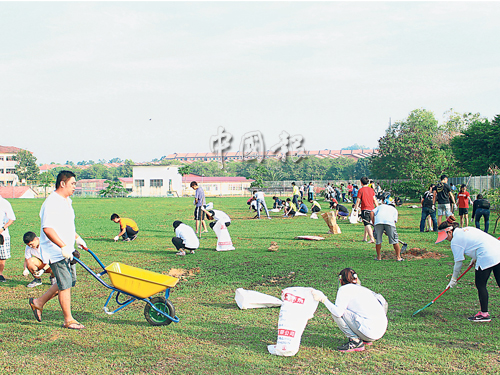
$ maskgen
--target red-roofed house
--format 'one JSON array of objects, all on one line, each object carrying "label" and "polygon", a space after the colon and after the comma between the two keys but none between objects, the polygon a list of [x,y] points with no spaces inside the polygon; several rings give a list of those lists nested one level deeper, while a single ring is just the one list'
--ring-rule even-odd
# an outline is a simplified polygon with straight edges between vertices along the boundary
[{"label": "red-roofed house", "polygon": [[0,196],[7,199],[10,198],[35,198],[37,197],[37,193],[31,188],[27,186],[0,186]]},{"label": "red-roofed house", "polygon": [[195,190],[190,187],[190,182],[195,181],[203,188],[206,197],[213,196],[244,196],[249,194],[248,190],[251,184],[254,180],[243,177],[228,177],[224,176],[220,177],[216,177],[202,176],[194,174],[190,174],[182,176],[182,188],[183,186],[182,195],[185,196],[195,196]]},{"label": "red-roofed house", "polygon": [[16,185],[19,181],[18,177],[15,173],[15,167],[17,163],[14,159],[15,155],[22,149],[16,147],[10,146],[0,146],[0,186],[5,186]]}]

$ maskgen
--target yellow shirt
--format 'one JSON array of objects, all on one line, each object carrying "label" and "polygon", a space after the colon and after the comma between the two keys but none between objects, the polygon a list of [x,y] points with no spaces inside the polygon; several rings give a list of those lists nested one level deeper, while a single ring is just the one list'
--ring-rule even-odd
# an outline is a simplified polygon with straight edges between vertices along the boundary
[{"label": "yellow shirt", "polygon": [[136,223],[132,219],[126,218],[120,218],[120,229],[123,230],[128,226],[132,228],[134,231],[138,231],[139,229]]},{"label": "yellow shirt", "polygon": [[293,187],[293,195],[298,195],[300,194],[299,189],[296,185],[294,186]]}]

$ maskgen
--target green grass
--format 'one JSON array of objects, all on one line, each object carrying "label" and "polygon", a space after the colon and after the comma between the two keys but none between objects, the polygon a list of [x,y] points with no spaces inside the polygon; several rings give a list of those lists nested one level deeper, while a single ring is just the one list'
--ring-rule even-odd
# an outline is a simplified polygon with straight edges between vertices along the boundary
[{"label": "green grass", "polygon": [[[43,277],[44,285],[33,289],[25,288],[30,279],[21,276],[24,251],[21,235],[28,230],[39,232],[41,200],[11,200],[18,220],[11,226],[12,258],[7,261],[5,273],[9,281],[0,287],[0,362],[3,373],[28,374],[92,373],[115,374],[269,374],[406,373],[473,374],[500,373],[499,350],[499,318],[485,324],[472,324],[465,319],[479,310],[473,272],[466,274],[455,288],[445,294],[433,305],[412,318],[412,313],[427,304],[446,287],[453,262],[448,242],[434,246],[435,233],[418,233],[420,210],[401,207],[398,228],[400,239],[409,243],[409,248],[417,247],[439,252],[447,256],[440,259],[415,259],[399,263],[392,260],[374,262],[375,246],[361,242],[363,226],[340,222],[342,235],[327,235],[326,222],[305,217],[286,219],[275,213],[272,220],[251,220],[245,198],[213,198],[214,206],[227,212],[233,219],[230,231],[236,251],[215,253],[215,235],[212,231],[201,240],[201,247],[195,254],[177,258],[171,242],[173,221],[179,219],[194,227],[192,198],[150,199],[74,199],[77,231],[106,265],[115,261],[166,274],[172,268],[199,269],[172,289],[171,299],[181,322],[161,327],[150,326],[143,317],[144,302],[136,302],[112,316],[106,315],[102,309],[109,292],[78,265],[78,284],[72,291],[72,308],[74,316],[87,327],[81,332],[61,329],[62,315],[57,299],[51,301],[44,307],[42,323],[36,322],[27,303],[28,298],[40,296],[48,287],[48,277]],[[234,290],[239,287],[258,291],[279,297],[282,289],[289,286],[309,286],[322,290],[331,300],[335,299],[338,272],[345,267],[354,267],[365,286],[384,295],[389,303],[389,327],[385,336],[364,352],[343,354],[335,349],[346,340],[334,324],[327,309],[321,304],[303,333],[300,353],[290,358],[271,356],[266,346],[276,342],[279,309],[239,310],[234,300]],[[136,220],[140,228],[139,238],[132,243],[112,242],[119,226],[108,219],[113,212]],[[500,298],[496,283],[489,281],[490,311],[493,316],[498,315]],[[293,240],[296,235],[323,235],[327,240],[317,242]],[[97,271],[97,265],[88,253],[82,253],[82,260]],[[271,241],[278,242],[279,252],[266,251]],[[393,247],[384,242],[382,251],[391,252]]]}]

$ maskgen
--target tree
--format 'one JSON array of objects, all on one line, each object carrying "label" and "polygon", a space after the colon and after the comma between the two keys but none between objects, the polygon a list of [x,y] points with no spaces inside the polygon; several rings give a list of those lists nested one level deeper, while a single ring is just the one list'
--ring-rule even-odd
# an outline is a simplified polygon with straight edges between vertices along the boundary
[{"label": "tree", "polygon": [[262,164],[258,163],[251,163],[253,164],[257,164],[250,173],[250,178],[254,180],[256,180],[255,181],[251,183],[251,187],[259,188],[263,188],[264,186],[264,176],[266,172],[266,168]]},{"label": "tree", "polygon": [[109,163],[122,163],[123,161],[123,160],[117,157],[114,158],[109,160]]},{"label": "tree", "polygon": [[99,192],[99,194],[105,197],[112,197],[123,196],[128,194],[127,190],[122,185],[121,181],[115,181],[108,180],[104,181],[109,185],[107,187]]},{"label": "tree", "polygon": [[123,165],[117,168],[117,174],[116,172],[117,177],[132,177],[133,175],[133,168],[134,162],[130,159],[126,159]]},{"label": "tree", "polygon": [[347,147],[341,148],[341,150],[362,150],[371,149],[368,147],[363,145],[359,145],[356,143],[352,145]]},{"label": "tree", "polygon": [[467,129],[463,131],[463,134],[455,137],[450,142],[453,153],[460,167],[461,167],[471,174],[476,175],[486,175],[490,165],[500,165],[500,115],[497,115],[491,122],[482,119],[478,119],[471,123]]},{"label": "tree", "polygon": [[51,186],[55,181],[55,177],[49,172],[42,172],[44,173],[40,174],[38,179],[40,186],[44,188],[44,196],[48,195],[47,194],[47,188]]},{"label": "tree", "polygon": [[21,150],[13,157],[17,162],[15,169],[17,175],[20,181],[31,182],[38,180],[39,172],[39,168],[36,162],[36,157],[34,157],[32,153],[26,150]]},{"label": "tree", "polygon": [[390,125],[386,131],[386,135],[379,139],[379,153],[372,157],[371,169],[373,174],[378,178],[397,179],[419,179],[423,181],[434,181],[438,175],[442,174],[446,169],[445,153],[441,148],[437,141],[439,133],[438,123],[433,113],[424,109],[416,109],[409,114],[408,118]]},{"label": "tree", "polygon": [[348,179],[353,176],[355,168],[356,162],[352,159],[345,157],[340,157],[331,161],[331,165],[322,179],[333,180]]},{"label": "tree", "polygon": [[178,169],[179,174],[181,174],[181,176],[187,175],[191,173],[191,166],[189,165],[184,165]]},{"label": "tree", "polygon": [[371,158],[362,158],[357,160],[355,167],[354,166],[353,176],[355,179],[359,179],[364,176],[371,176],[371,169],[370,171],[371,165]]}]

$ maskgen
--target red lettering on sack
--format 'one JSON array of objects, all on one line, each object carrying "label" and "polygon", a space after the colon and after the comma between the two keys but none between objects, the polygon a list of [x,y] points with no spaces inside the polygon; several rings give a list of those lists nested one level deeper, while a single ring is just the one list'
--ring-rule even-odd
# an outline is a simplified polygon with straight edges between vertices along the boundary
[{"label": "red lettering on sack", "polygon": [[218,245],[222,246],[226,246],[227,245],[232,246],[232,242],[230,241],[226,242],[218,242]]},{"label": "red lettering on sack", "polygon": [[278,330],[278,335],[281,336],[289,337],[293,338],[295,335],[295,331],[291,330],[281,329]]},{"label": "red lettering on sack", "polygon": [[289,293],[285,293],[283,299],[285,301],[293,303],[303,304],[305,303],[305,299],[301,297],[296,296]]}]

